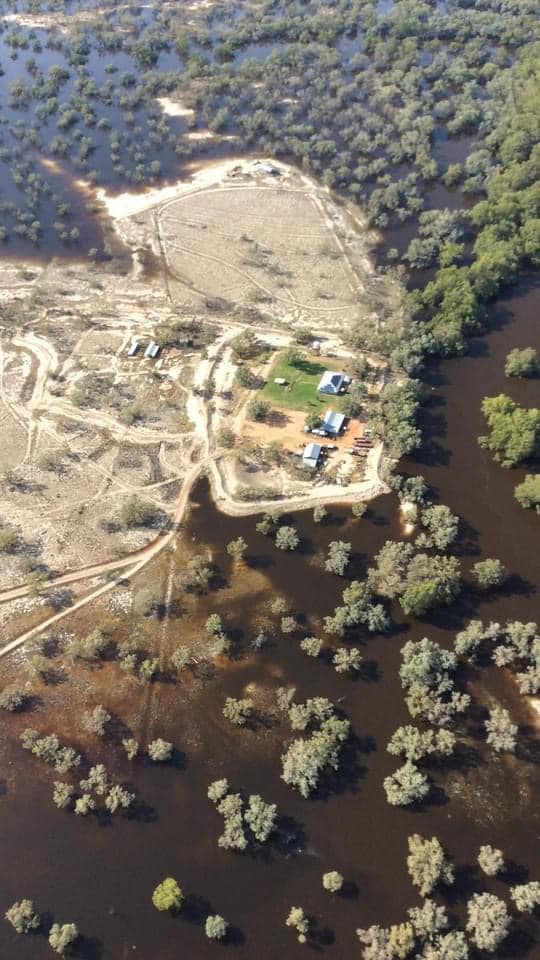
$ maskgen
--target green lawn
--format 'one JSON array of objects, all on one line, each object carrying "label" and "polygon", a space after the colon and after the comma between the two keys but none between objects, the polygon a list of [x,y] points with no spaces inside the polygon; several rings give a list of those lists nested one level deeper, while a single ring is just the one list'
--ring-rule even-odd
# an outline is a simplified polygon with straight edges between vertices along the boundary
[{"label": "green lawn", "polygon": [[[342,397],[333,397],[317,393],[317,387],[321,377],[326,369],[341,370],[338,364],[327,365],[315,360],[303,359],[293,366],[286,362],[284,354],[280,354],[276,359],[268,375],[268,380],[261,392],[262,397],[269,401],[273,406],[301,411],[323,413],[325,409],[330,408],[341,411]],[[273,382],[275,378],[282,378],[287,381],[287,385],[283,387]]]}]

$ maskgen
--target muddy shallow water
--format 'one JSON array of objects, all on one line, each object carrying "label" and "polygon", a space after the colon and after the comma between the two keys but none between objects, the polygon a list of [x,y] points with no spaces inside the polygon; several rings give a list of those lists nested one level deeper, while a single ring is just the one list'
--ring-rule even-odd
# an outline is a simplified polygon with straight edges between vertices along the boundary
[{"label": "muddy shallow water", "polygon": [[[2,717],[0,775],[3,785],[0,909],[27,895],[60,922],[75,920],[82,934],[74,955],[89,960],[206,958],[225,948],[240,958],[304,955],[284,920],[292,905],[301,905],[314,919],[313,947],[338,960],[360,955],[355,927],[400,922],[418,898],[406,873],[407,836],[414,832],[442,839],[458,866],[458,881],[446,902],[458,916],[472,890],[486,888],[502,896],[523,877],[539,878],[538,750],[530,717],[510,678],[494,668],[464,675],[475,706],[459,733],[464,746],[451,766],[428,770],[436,789],[423,810],[413,812],[388,806],[381,782],[398,764],[384,750],[390,735],[408,719],[397,675],[403,641],[427,635],[447,645],[468,617],[538,619],[538,519],[515,504],[512,491],[524,471],[498,468],[475,441],[483,426],[479,406],[481,398],[504,390],[528,405],[537,401],[538,383],[506,381],[502,362],[511,346],[539,345],[534,309],[537,290],[526,286],[502,300],[493,316],[493,332],[473,344],[469,357],[436,365],[427,372],[426,445],[406,470],[423,472],[441,499],[464,518],[463,570],[479,556],[499,556],[514,575],[502,594],[481,600],[470,588],[450,611],[411,625],[394,609],[395,626],[388,636],[357,636],[365,662],[357,681],[336,674],[325,660],[310,660],[297,648],[300,637],[320,631],[322,618],[338,603],[344,580],[324,573],[320,561],[328,541],[340,538],[354,543],[354,574],[362,575],[369,559],[386,539],[401,536],[394,497],[379,498],[363,520],[353,520],[348,510],[333,509],[327,524],[313,525],[310,512],[294,517],[303,542],[302,552],[285,556],[255,530],[255,520],[221,517],[210,502],[205,482],[196,489],[185,539],[197,552],[209,548],[221,576],[220,587],[190,607],[199,625],[210,612],[219,611],[235,643],[235,657],[208,676],[131,687],[129,696],[116,664],[110,662],[98,672],[84,668],[75,681],[40,689],[41,703],[28,715]],[[355,737],[346,751],[342,773],[326,780],[319,794],[306,801],[281,781],[279,757],[291,731],[272,712],[272,693],[278,685],[295,685],[297,701],[318,693],[337,701],[352,721]],[[141,803],[134,818],[81,818],[53,807],[51,795],[55,774],[19,748],[15,734],[26,724],[53,731],[80,746],[91,761],[103,760],[118,779],[132,785]],[[256,853],[233,854],[216,846],[223,822],[205,795],[209,781],[227,775],[233,789],[259,793],[279,807],[281,830],[277,840]],[[103,743],[79,740],[81,704],[101,700],[143,740],[162,735],[178,747],[174,764],[161,767],[123,758],[115,733]],[[491,695],[498,698],[521,724],[518,756],[494,756],[483,749],[482,710]],[[301,633],[276,638],[257,655],[248,650],[248,641],[262,621],[277,621],[268,611],[268,600],[278,594],[287,598],[302,622]],[[51,955],[44,935],[18,936],[4,922],[0,926],[0,957],[38,960]],[[220,716],[224,697],[242,695],[248,686],[264,718],[251,729],[235,729]],[[161,653],[193,629],[193,618],[178,612],[168,620],[149,619],[143,627]],[[188,899],[177,919],[158,914],[151,905],[152,888],[166,875],[176,876]],[[507,879],[481,881],[474,864],[480,844],[499,845],[513,866]],[[533,921],[518,921],[500,956],[539,958],[538,927]],[[206,914],[220,912],[233,926],[226,948],[208,942],[203,932]],[[249,543],[249,567],[236,572],[224,547],[239,534]],[[347,878],[345,892],[335,897],[322,890],[321,873],[336,868]],[[124,636],[134,627],[117,618],[116,634]],[[182,547],[172,560],[181,570],[186,556]]]}]

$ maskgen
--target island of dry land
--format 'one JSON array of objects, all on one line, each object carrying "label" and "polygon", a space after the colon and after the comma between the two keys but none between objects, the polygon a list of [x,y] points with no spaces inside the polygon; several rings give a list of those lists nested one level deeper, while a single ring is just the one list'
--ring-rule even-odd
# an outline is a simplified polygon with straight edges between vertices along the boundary
[{"label": "island of dry land", "polygon": [[[299,509],[337,500],[351,502],[370,499],[384,490],[384,446],[370,426],[389,374],[379,357],[359,354],[350,333],[358,326],[397,324],[403,309],[402,289],[396,281],[375,272],[369,255],[376,238],[346,205],[337,205],[328,191],[288,166],[254,159],[207,166],[188,181],[152,191],[110,197],[99,191],[110,258],[103,261],[33,263],[5,262],[1,283],[0,399],[4,441],[0,455],[0,508],[9,549],[4,552],[0,599],[31,606],[43,585],[75,589],[78,583],[109,589],[101,577],[136,572],[172,540],[183,515],[194,480],[207,473],[219,508],[229,514],[254,514],[274,507]],[[328,393],[318,389],[325,375],[331,381]]]}]

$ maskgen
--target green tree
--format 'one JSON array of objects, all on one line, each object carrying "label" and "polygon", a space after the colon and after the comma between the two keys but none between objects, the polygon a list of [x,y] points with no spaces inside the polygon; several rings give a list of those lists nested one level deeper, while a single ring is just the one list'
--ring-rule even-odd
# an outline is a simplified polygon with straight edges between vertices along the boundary
[{"label": "green tree", "polygon": [[400,960],[405,960],[412,952],[414,945],[414,932],[411,923],[403,923],[396,925],[392,925],[389,930],[388,940],[388,944],[391,956]]},{"label": "green tree", "polygon": [[132,496],[124,505],[121,510],[120,517],[122,525],[125,529],[132,529],[138,527],[145,527],[154,525],[159,517],[159,512],[155,505],[136,496]]},{"label": "green tree", "polygon": [[244,726],[253,713],[253,702],[250,698],[239,699],[231,697],[227,697],[223,709],[223,716],[236,726]]},{"label": "green tree", "polygon": [[451,885],[454,881],[454,872],[447,860],[442,846],[439,840],[433,836],[430,841],[417,834],[413,834],[408,839],[409,854],[407,860],[407,866],[412,882],[418,889],[421,896],[425,897],[432,893],[438,883],[442,882],[446,885]]},{"label": "green tree", "polygon": [[227,930],[227,922],[219,915],[211,915],[206,918],[205,925],[205,933],[209,940],[220,940],[225,937]]},{"label": "green tree", "polygon": [[515,886],[510,891],[510,896],[519,912],[532,914],[536,907],[540,906],[540,881],[533,881],[527,883]]},{"label": "green tree", "polygon": [[152,902],[154,906],[158,911],[163,912],[167,911],[174,912],[178,912],[182,905],[183,899],[183,893],[177,881],[173,878],[165,878],[162,882],[157,885],[152,894]]},{"label": "green tree", "polygon": [[481,588],[488,588],[500,586],[504,582],[507,577],[507,570],[499,559],[485,559],[474,564],[472,569],[473,575]]},{"label": "green tree", "polygon": [[510,351],[506,358],[505,367],[505,375],[509,377],[513,376],[516,377],[524,378],[537,376],[540,370],[540,365],[537,352],[534,348],[517,348]]},{"label": "green tree", "polygon": [[328,555],[325,564],[325,571],[343,576],[349,564],[352,547],[350,543],[342,541],[330,541],[328,549]]},{"label": "green tree", "polygon": [[321,640],[315,637],[305,637],[300,643],[300,647],[305,654],[315,658],[319,656],[323,645]]},{"label": "green tree", "polygon": [[15,687],[7,687],[0,694],[0,708],[8,711],[9,712],[16,712],[23,709],[28,700],[28,696],[25,691]]},{"label": "green tree", "polygon": [[385,778],[383,784],[387,799],[390,804],[396,806],[407,806],[423,799],[429,792],[429,784],[425,776],[412,762],[408,761],[393,774]]},{"label": "green tree", "polygon": [[333,657],[332,662],[337,673],[343,673],[360,670],[362,658],[358,648],[353,647],[349,648],[343,647],[339,647]]},{"label": "green tree", "polygon": [[305,422],[305,426],[310,430],[316,429],[320,426],[321,422],[321,418],[319,414],[315,412],[311,412],[306,415]]},{"label": "green tree", "polygon": [[254,397],[248,404],[246,408],[246,414],[248,419],[259,422],[265,421],[270,412],[271,407],[268,401],[258,397]]},{"label": "green tree", "polygon": [[256,840],[261,843],[266,842],[276,826],[277,820],[277,805],[266,803],[259,795],[255,794],[249,796],[248,807],[244,815],[244,820],[252,832]]},{"label": "green tree", "polygon": [[229,542],[227,546],[227,552],[235,561],[239,562],[243,560],[248,547],[247,543],[243,537],[239,536],[238,538]]},{"label": "green tree", "polygon": [[286,926],[294,928],[298,935],[298,941],[303,944],[307,942],[307,936],[309,932],[309,921],[302,907],[292,907],[286,919]]},{"label": "green tree", "polygon": [[333,893],[337,893],[343,888],[344,880],[343,876],[336,870],[324,873],[322,877],[322,884],[325,890]]},{"label": "green tree", "polygon": [[459,519],[444,505],[435,505],[427,508],[422,512],[421,522],[428,532],[419,536],[417,542],[418,546],[434,547],[439,550],[444,550],[454,542],[458,533]]},{"label": "green tree", "polygon": [[154,762],[165,762],[171,759],[173,751],[173,744],[162,739],[163,738],[158,738],[148,743],[148,754]]},{"label": "green tree", "polygon": [[501,872],[504,868],[504,859],[502,851],[489,845],[484,845],[480,847],[478,858],[478,863],[482,871],[488,876],[494,876]]},{"label": "green tree", "polygon": [[82,716],[82,727],[88,732],[93,733],[101,737],[104,736],[107,723],[111,720],[111,716],[105,708],[101,704],[97,704],[91,711],[85,711]]},{"label": "green tree", "polygon": [[25,899],[15,903],[5,912],[5,917],[11,924],[17,933],[24,934],[28,933],[39,928],[41,921],[39,913],[35,910],[33,901],[29,899]]},{"label": "green tree", "polygon": [[286,551],[294,551],[299,546],[300,540],[299,536],[296,530],[293,526],[280,526],[276,533],[275,544],[277,548]]},{"label": "green tree", "polygon": [[53,950],[60,955],[64,956],[71,946],[77,939],[79,935],[77,926],[73,923],[68,923],[62,924],[54,923],[51,928],[49,934],[49,943]]},{"label": "green tree", "polygon": [[494,459],[505,467],[511,467],[532,457],[540,455],[540,409],[535,408],[525,409],[508,397],[502,394],[496,397],[485,398],[482,403],[482,411],[487,422],[489,430],[489,435],[479,437],[479,444],[493,453]]},{"label": "green tree", "polygon": [[517,485],[514,492],[515,497],[519,504],[526,509],[530,509],[534,508],[540,515],[540,474],[527,474],[522,483]]},{"label": "green tree", "polygon": [[469,901],[467,907],[468,914],[467,929],[475,946],[479,949],[494,952],[506,938],[511,921],[505,903],[491,893],[475,893]]},{"label": "green tree", "polygon": [[513,723],[507,710],[499,706],[497,706],[490,710],[488,720],[485,721],[485,726],[487,733],[487,742],[493,747],[496,752],[500,752],[504,751],[513,752],[516,746],[518,729],[517,725]]}]

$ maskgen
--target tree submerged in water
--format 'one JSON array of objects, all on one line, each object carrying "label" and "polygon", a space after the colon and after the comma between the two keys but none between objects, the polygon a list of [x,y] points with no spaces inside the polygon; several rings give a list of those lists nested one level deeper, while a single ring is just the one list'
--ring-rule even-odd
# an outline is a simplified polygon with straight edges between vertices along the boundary
[{"label": "tree submerged in water", "polygon": [[177,881],[173,878],[168,877],[164,879],[154,890],[152,897],[152,902],[154,906],[158,911],[163,912],[169,911],[174,913],[178,912],[181,908],[183,900],[183,893]]}]

